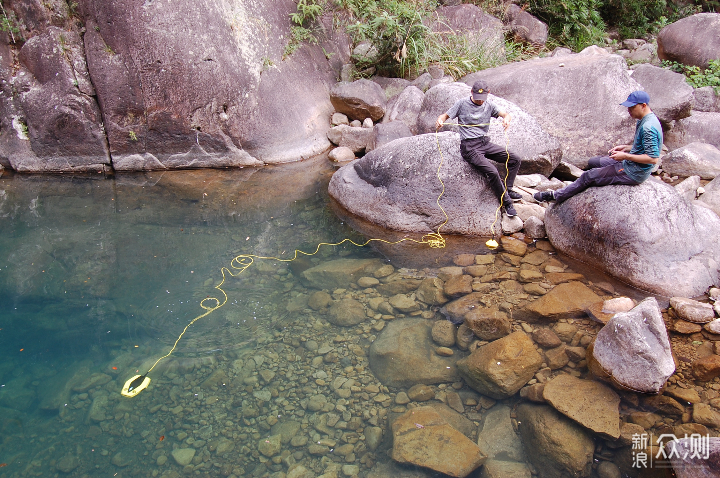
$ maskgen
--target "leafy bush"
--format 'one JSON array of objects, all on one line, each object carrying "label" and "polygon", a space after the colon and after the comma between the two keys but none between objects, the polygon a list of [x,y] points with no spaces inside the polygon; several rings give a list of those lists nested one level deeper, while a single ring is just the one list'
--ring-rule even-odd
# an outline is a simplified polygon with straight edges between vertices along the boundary
[{"label": "leafy bush", "polygon": [[603,42],[605,23],[599,11],[602,5],[602,0],[531,0],[529,11],[548,24],[550,34],[556,37],[559,43],[578,51],[590,45]]},{"label": "leafy bush", "polygon": [[711,60],[707,69],[701,70],[701,67],[686,65],[676,62],[663,61],[663,67],[685,75],[687,83],[694,88],[698,88],[708,86],[712,86],[716,94],[720,95],[720,60]]}]

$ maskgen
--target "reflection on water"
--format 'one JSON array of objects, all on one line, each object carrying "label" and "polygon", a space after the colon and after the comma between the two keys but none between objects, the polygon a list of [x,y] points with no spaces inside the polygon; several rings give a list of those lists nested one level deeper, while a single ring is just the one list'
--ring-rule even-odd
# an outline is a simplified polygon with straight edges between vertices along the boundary
[{"label": "reflection on water", "polygon": [[[457,378],[429,380],[430,386],[387,386],[369,369],[369,346],[398,319],[431,323],[427,319],[444,320],[432,296],[443,292],[419,287],[461,253],[487,254],[483,240],[448,238],[448,250],[429,250],[424,246],[378,247],[392,264],[370,248],[324,247],[316,255],[288,263],[260,259],[238,277],[227,275],[220,292],[221,273],[239,253],[289,258],[295,249],[313,251],[319,242],[365,239],[346,223],[370,236],[396,240],[403,236],[376,230],[347,216],[327,199],[327,184],[333,168],[323,159],[261,170],[193,171],[120,175],[113,179],[6,175],[0,181],[0,451],[0,476],[179,476],[183,474],[242,477],[431,476],[432,472],[398,467],[387,456],[393,440],[388,421],[426,401],[472,441],[491,427],[483,421],[492,413],[511,434],[509,448],[521,450],[496,460],[493,466],[529,477],[532,471],[512,430],[509,408],[519,401],[518,394],[500,403],[480,395]],[[519,271],[532,269],[544,281],[540,268],[505,254],[475,265],[472,289],[483,305],[512,313],[553,287],[548,281],[522,285],[518,280]],[[158,358],[168,352],[186,325],[216,299],[224,303],[224,291],[228,303],[191,326],[173,354],[154,369],[150,387],[133,400],[118,395],[124,381],[137,373],[145,373]],[[451,363],[485,342],[465,343],[441,352],[423,332],[400,350],[430,358],[412,362],[425,373],[447,374],[430,370],[438,355],[452,353]],[[569,338],[586,345],[599,327],[588,319],[563,324]],[[587,373],[582,360],[554,370],[546,367],[538,373]],[[553,256],[539,250],[534,254],[558,271],[570,270]],[[309,273],[315,265],[332,262],[335,272]],[[533,331],[533,326],[512,321],[513,330]],[[614,451],[598,447],[605,460],[613,460]]]}]

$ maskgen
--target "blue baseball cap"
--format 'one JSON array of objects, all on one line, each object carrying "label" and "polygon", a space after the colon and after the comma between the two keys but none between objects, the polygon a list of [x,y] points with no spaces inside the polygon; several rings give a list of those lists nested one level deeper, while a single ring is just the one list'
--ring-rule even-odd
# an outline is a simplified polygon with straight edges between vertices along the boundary
[{"label": "blue baseball cap", "polygon": [[643,103],[645,104],[649,104],[650,100],[649,94],[644,91],[638,90],[630,94],[625,102],[621,103],[621,106],[630,107]]}]

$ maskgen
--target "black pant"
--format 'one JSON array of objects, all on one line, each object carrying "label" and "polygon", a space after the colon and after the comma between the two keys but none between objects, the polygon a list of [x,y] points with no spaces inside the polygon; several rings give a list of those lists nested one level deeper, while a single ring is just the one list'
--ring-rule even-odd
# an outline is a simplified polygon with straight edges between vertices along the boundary
[{"label": "black pant", "polygon": [[614,160],[608,156],[598,156],[590,159],[588,164],[591,169],[583,173],[580,178],[575,181],[571,184],[554,192],[555,199],[558,203],[564,201],[570,197],[583,191],[589,187],[594,186],[619,185],[637,185],[638,183],[630,178],[624,170],[623,163]]},{"label": "black pant", "polygon": [[463,159],[474,166],[487,180],[490,187],[500,202],[506,204],[513,202],[505,193],[504,178],[501,178],[496,165],[492,164],[489,160],[499,163],[506,164],[508,173],[506,183],[508,189],[512,188],[515,179],[521,164],[521,158],[512,152],[498,145],[489,142],[488,137],[482,137],[478,138],[466,139],[461,141],[460,149]]}]

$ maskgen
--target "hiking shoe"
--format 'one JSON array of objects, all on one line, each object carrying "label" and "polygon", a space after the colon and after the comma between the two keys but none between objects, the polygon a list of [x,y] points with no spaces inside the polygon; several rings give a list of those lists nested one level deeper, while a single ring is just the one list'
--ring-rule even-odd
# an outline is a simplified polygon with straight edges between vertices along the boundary
[{"label": "hiking shoe", "polygon": [[508,217],[513,217],[517,216],[517,213],[511,201],[510,203],[506,203],[503,207],[503,208],[505,212]]},{"label": "hiking shoe", "polygon": [[555,200],[554,193],[552,190],[547,190],[549,191],[544,191],[535,193],[533,196],[534,199],[539,202],[553,201]]},{"label": "hiking shoe", "polygon": [[522,199],[522,195],[512,189],[508,189],[507,192],[508,196],[514,201],[518,201],[518,200]]}]

